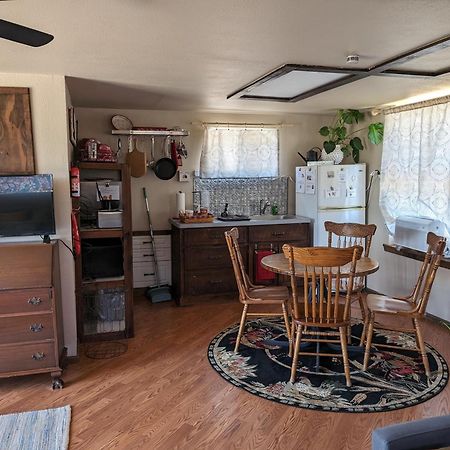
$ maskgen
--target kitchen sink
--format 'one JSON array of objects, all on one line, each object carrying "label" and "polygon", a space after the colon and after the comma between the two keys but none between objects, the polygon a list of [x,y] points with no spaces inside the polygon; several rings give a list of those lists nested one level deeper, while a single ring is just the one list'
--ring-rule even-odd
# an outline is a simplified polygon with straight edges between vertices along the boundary
[{"label": "kitchen sink", "polygon": [[277,220],[281,220],[294,219],[297,217],[294,215],[272,215],[268,214],[266,215],[256,215],[250,216],[251,221],[252,220],[261,220],[266,221]]}]

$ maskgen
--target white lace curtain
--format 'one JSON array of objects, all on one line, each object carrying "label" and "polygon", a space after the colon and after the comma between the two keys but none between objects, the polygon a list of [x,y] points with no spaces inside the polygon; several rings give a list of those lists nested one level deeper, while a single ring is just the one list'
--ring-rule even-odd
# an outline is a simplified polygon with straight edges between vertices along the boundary
[{"label": "white lace curtain", "polygon": [[401,215],[423,216],[442,221],[450,228],[450,102],[416,109],[386,115],[381,170],[380,197],[380,207],[389,230],[393,233],[395,219]]},{"label": "white lace curtain", "polygon": [[259,177],[275,177],[279,175],[278,151],[278,128],[246,128],[222,126],[208,126],[205,130],[205,135],[200,167],[201,176],[205,178],[227,178],[234,177],[238,178]]}]

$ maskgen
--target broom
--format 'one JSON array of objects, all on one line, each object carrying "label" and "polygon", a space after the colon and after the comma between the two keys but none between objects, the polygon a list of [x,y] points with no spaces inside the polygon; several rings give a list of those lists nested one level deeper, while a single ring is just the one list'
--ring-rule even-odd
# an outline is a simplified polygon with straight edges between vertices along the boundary
[{"label": "broom", "polygon": [[145,293],[145,296],[150,299],[152,303],[156,303],[168,301],[172,301],[172,297],[168,286],[161,286],[160,281],[159,271],[156,251],[156,247],[150,213],[147,194],[145,186],[143,188],[143,192],[145,203],[148,220],[149,228],[149,233],[151,240],[152,250],[154,258],[155,275],[156,279],[157,285],[156,287],[148,287]]}]

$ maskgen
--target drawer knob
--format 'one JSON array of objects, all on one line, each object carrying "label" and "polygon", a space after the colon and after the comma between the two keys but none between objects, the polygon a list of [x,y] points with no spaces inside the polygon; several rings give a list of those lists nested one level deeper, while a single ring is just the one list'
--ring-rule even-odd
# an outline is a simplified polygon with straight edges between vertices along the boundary
[{"label": "drawer knob", "polygon": [[32,355],[32,359],[36,360],[40,360],[44,359],[46,355],[42,352],[37,352]]},{"label": "drawer knob", "polygon": [[208,258],[210,260],[217,260],[222,259],[222,256],[209,255]]},{"label": "drawer knob", "polygon": [[38,297],[33,297],[28,299],[28,303],[31,305],[38,305],[42,303],[42,300]]},{"label": "drawer knob", "polygon": [[142,275],[147,276],[152,276],[156,274],[154,273],[145,273]]},{"label": "drawer knob", "polygon": [[284,232],[272,232],[272,236],[283,236],[287,233]]},{"label": "drawer knob", "polygon": [[30,326],[30,330],[35,333],[40,332],[42,331],[44,327],[43,324],[39,323],[40,324],[35,323]]}]

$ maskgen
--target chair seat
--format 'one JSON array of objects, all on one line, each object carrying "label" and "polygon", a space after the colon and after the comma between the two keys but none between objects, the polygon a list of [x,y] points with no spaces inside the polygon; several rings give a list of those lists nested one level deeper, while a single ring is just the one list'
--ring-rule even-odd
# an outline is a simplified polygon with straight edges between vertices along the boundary
[{"label": "chair seat", "polygon": [[369,310],[373,312],[388,313],[394,314],[400,312],[413,312],[416,307],[415,305],[407,301],[377,294],[369,294],[366,298],[366,304]]},{"label": "chair seat", "polygon": [[266,287],[259,287],[250,289],[246,294],[250,297],[244,302],[251,304],[280,304],[289,301],[289,291],[287,287],[283,286],[270,286]]},{"label": "chair seat", "polygon": [[[303,303],[298,304],[300,314],[298,318],[294,318],[293,321],[298,324],[306,326],[323,327],[335,327],[344,326],[349,324],[349,318],[347,319],[344,318],[344,310],[345,304],[339,304],[337,315],[336,319],[335,319],[332,311],[333,318],[328,322],[324,319],[321,323],[319,320],[313,321],[310,316],[307,320]],[[310,303],[308,312],[311,316],[312,313],[312,307]]]}]

